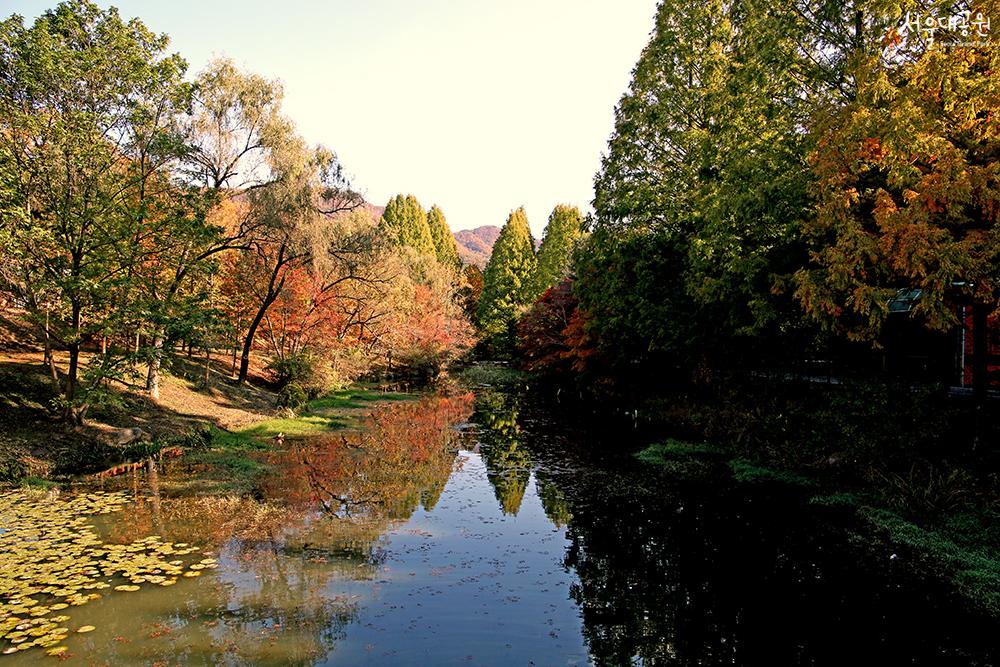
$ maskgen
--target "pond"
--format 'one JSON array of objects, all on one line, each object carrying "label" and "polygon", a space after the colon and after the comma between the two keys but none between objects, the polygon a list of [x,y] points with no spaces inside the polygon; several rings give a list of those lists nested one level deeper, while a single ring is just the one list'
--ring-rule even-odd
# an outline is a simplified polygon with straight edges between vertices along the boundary
[{"label": "pond", "polygon": [[470,393],[430,396],[375,409],[363,432],[338,432],[285,443],[284,450],[259,455],[266,470],[249,496],[206,491],[198,482],[198,468],[182,457],[82,492],[12,492],[0,497],[0,615],[0,663],[14,666],[58,659],[81,665],[552,665],[877,664],[993,664],[998,655],[993,623],[971,613],[943,586],[913,579],[894,557],[859,547],[844,527],[787,491],[767,486],[743,487],[714,478],[680,480],[629,455],[641,444],[627,428],[591,422],[519,389],[480,387]]}]

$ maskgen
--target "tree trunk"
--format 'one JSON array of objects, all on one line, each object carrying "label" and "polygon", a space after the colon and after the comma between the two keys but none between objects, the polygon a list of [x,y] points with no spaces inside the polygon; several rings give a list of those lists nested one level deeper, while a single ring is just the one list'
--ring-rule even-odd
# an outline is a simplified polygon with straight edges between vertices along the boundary
[{"label": "tree trunk", "polygon": [[49,331],[49,312],[47,309],[45,313],[44,336],[44,362],[48,364],[52,361],[52,349]]},{"label": "tree trunk", "polygon": [[207,389],[209,386],[210,377],[210,373],[211,351],[207,346],[205,349],[204,378],[204,387]]},{"label": "tree trunk", "polygon": [[249,327],[243,346],[237,383],[242,385],[247,379],[250,354],[255,334],[268,309],[283,289],[284,277],[278,280],[282,268],[290,259],[286,258],[286,246],[282,245],[278,252],[277,259],[271,274],[265,298]]},{"label": "tree trunk", "polygon": [[78,302],[74,301],[72,305],[72,338],[68,346],[69,356],[69,364],[64,397],[65,401],[64,419],[74,427],[82,425],[86,410],[83,406],[79,409],[73,405],[77,392],[80,348],[81,342],[81,327],[82,321],[81,308]]},{"label": "tree trunk", "polygon": [[147,373],[146,389],[150,397],[154,399],[159,399],[160,372],[162,361],[162,354],[163,342],[162,337],[158,331],[154,335],[152,341],[152,350]]},{"label": "tree trunk", "polygon": [[256,332],[265,315],[267,310],[277,297],[280,290],[280,288],[268,294],[251,323],[244,341],[240,362],[239,374],[237,380],[238,384],[243,384],[247,380],[249,362],[253,341]]}]

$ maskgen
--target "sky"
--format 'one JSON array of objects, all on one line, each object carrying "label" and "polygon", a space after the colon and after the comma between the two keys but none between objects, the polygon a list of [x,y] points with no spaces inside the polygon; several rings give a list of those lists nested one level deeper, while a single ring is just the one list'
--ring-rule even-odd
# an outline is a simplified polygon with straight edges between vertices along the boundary
[{"label": "sky", "polygon": [[[284,109],[306,140],[335,150],[354,184],[372,204],[384,205],[395,193],[415,194],[424,206],[439,204],[453,230],[503,224],[511,210],[523,205],[537,238],[555,204],[570,203],[588,211],[592,197],[592,182],[613,127],[614,107],[628,86],[632,69],[652,29],[656,0],[239,0],[121,0],[113,3],[97,0],[102,8],[114,3],[124,17],[138,17],[151,29],[171,36],[171,49],[187,59],[192,76],[215,56],[229,56],[241,67],[284,82]],[[1,15],[20,14],[30,21],[56,1],[12,0]]]}]

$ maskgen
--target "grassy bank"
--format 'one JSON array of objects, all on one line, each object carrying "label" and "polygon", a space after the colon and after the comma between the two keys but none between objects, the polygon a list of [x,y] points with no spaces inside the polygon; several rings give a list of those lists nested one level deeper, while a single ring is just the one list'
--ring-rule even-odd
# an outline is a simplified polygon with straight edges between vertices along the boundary
[{"label": "grassy bank", "polygon": [[[112,385],[109,401],[92,411],[85,427],[70,429],[63,423],[54,407],[55,393],[39,351],[19,350],[0,354],[0,485],[43,485],[54,479],[65,480],[80,474],[97,473],[129,461],[138,461],[165,450],[183,449],[193,464],[202,466],[207,476],[230,486],[234,491],[246,490],[263,468],[258,453],[272,446],[279,435],[289,439],[358,426],[360,418],[370,413],[377,403],[408,399],[408,394],[381,391],[360,385],[322,395],[295,412],[277,407],[277,396],[256,372],[251,382],[240,385],[230,381],[228,358],[213,358],[206,385],[203,361],[186,364],[182,358],[162,380],[159,400],[150,399],[139,386]],[[148,440],[121,446],[111,444],[118,429],[137,427],[149,434]],[[57,357],[57,365],[66,361]]]},{"label": "grassy bank", "polygon": [[802,502],[814,506],[817,520],[846,526],[846,538],[881,557],[887,556],[919,577],[931,577],[946,581],[973,607],[986,614],[1000,617],[1000,517],[989,503],[980,504],[966,503],[951,509],[919,513],[902,509],[889,502],[890,497],[873,485],[843,487],[835,477],[802,473],[763,465],[732,455],[732,451],[716,445],[669,439],[649,446],[636,454],[636,458],[660,469],[677,481],[705,481],[711,477],[744,487],[755,485],[776,485],[799,496]]}]

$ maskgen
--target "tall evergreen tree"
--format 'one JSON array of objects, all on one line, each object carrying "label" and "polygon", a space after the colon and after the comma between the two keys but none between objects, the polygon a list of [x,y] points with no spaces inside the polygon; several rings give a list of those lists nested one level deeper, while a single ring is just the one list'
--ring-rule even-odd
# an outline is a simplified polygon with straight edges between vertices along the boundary
[{"label": "tall evergreen tree", "polygon": [[398,194],[387,203],[382,220],[382,227],[387,237],[396,245],[412,247],[422,254],[432,256],[436,254],[434,241],[428,223],[427,214],[415,196]]},{"label": "tall evergreen tree", "polygon": [[429,230],[434,243],[435,251],[438,261],[457,270],[462,266],[459,258],[457,244],[444,216],[443,212],[437,205],[433,205],[427,215]]},{"label": "tall evergreen tree", "polygon": [[522,206],[510,214],[495,244],[484,274],[484,285],[477,314],[477,322],[488,344],[498,351],[508,349],[514,344],[513,325],[520,312],[533,300],[530,280],[536,264],[533,240],[525,211]]},{"label": "tall evergreen tree", "polygon": [[570,257],[575,241],[580,237],[582,230],[582,215],[577,207],[561,204],[556,206],[550,215],[537,256],[537,266],[532,276],[531,289],[533,298],[537,298],[565,276],[569,268]]}]

